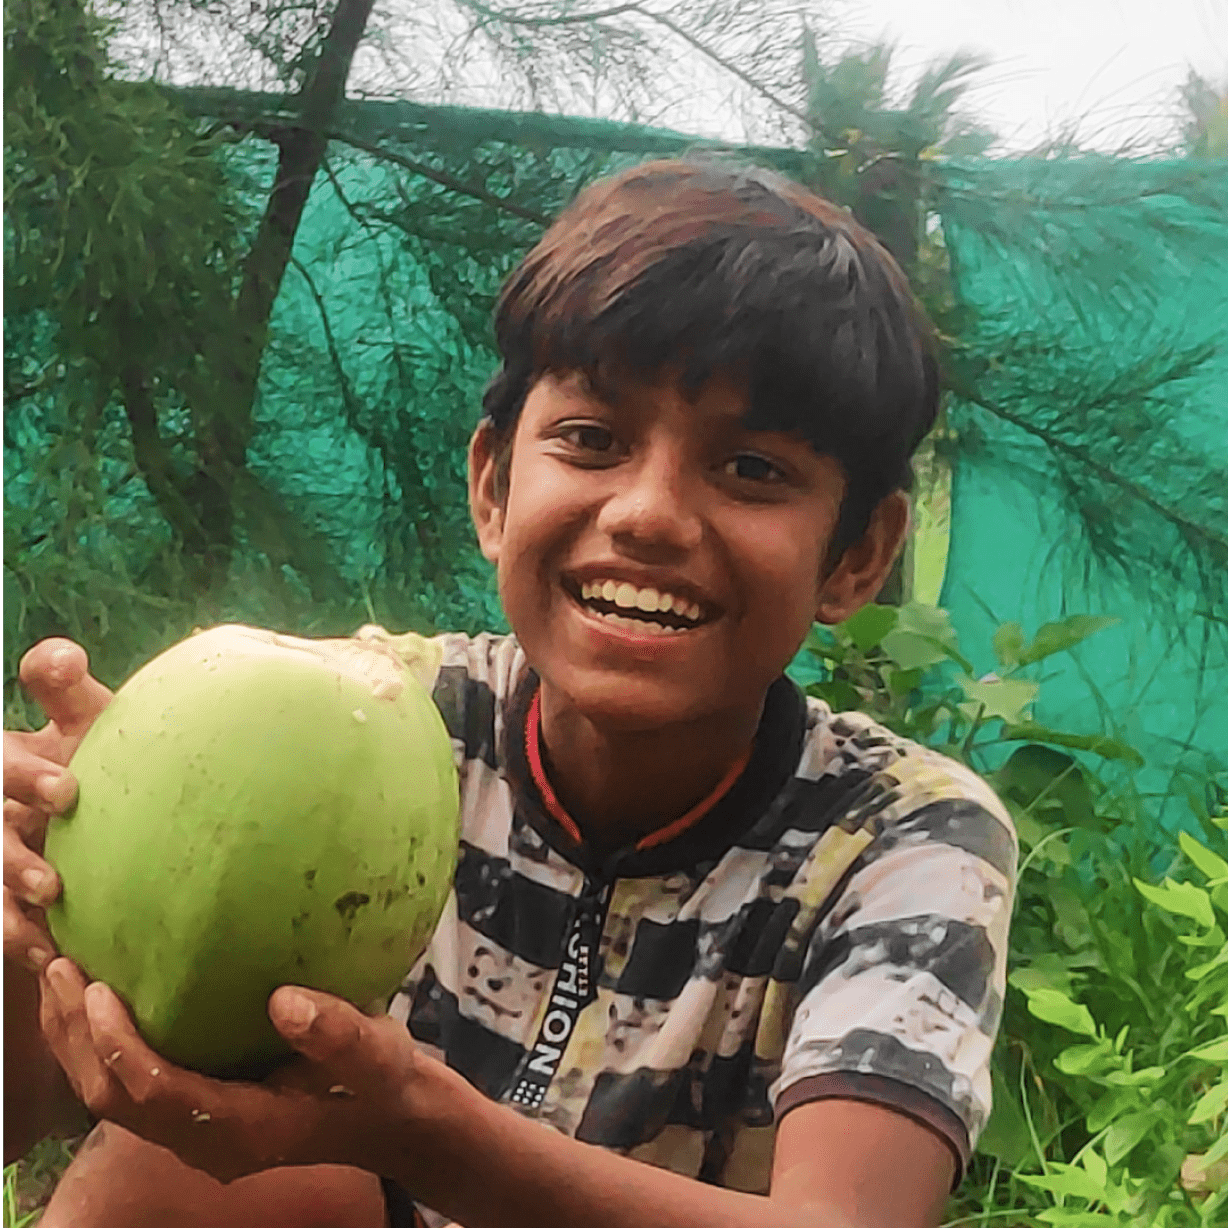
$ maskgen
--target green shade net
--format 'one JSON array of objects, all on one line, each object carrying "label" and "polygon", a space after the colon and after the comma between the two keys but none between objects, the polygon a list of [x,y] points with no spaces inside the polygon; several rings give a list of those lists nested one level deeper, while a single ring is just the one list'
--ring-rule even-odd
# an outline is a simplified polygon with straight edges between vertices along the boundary
[{"label": "green shade net", "polygon": [[946,168],[939,206],[962,326],[949,416],[956,443],[949,555],[942,596],[972,660],[992,669],[991,636],[1000,622],[1016,619],[1030,635],[1043,623],[1076,613],[1112,614],[1122,621],[1075,649],[1046,661],[1036,720],[1080,732],[1116,731],[1145,754],[1144,790],[1166,796],[1179,788],[1181,770],[1222,769],[1228,754],[1228,605],[1224,601],[1228,562],[1228,164],[1142,163],[1089,157],[1065,161],[991,162]]},{"label": "green shade net", "polygon": [[[500,283],[561,207],[592,179],[637,161],[705,146],[683,135],[635,126],[402,103],[347,102],[308,202],[274,312],[258,393],[230,589],[203,615],[177,586],[172,535],[135,466],[122,403],[108,391],[89,462],[79,455],[78,406],[95,390],[68,382],[22,398],[5,413],[7,678],[10,689],[19,652],[37,637],[63,631],[112,652],[104,676],[113,681],[207,616],[335,634],[370,616],[397,627],[476,629],[503,627],[490,569],[475,550],[464,485],[465,446],[495,361],[489,318]],[[956,391],[944,445],[954,463],[953,524],[942,598],[977,669],[993,668],[990,638],[999,621],[1017,619],[1027,632],[1065,613],[1113,613],[1122,623],[1047,665],[1036,719],[1064,728],[1119,731],[1145,751],[1161,793],[1173,771],[1228,747],[1224,634],[1227,517],[1224,454],[1228,303],[1228,170],[1213,163],[1140,163],[1091,159],[931,165],[954,293],[952,376]],[[45,312],[6,317],[6,362],[14,372],[42,371],[59,361],[55,323]],[[194,89],[180,98],[197,115],[272,127],[286,119],[277,96]],[[221,155],[254,227],[276,169],[268,142],[247,139]],[[171,388],[160,405],[162,434],[181,455],[192,445]],[[729,151],[804,179],[808,161],[798,150]],[[277,585],[296,599],[270,600]]]}]

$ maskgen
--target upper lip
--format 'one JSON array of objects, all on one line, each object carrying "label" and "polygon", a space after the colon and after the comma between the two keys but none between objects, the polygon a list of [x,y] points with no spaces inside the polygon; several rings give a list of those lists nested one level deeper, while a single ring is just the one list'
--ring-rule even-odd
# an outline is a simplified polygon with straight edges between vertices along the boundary
[{"label": "upper lip", "polygon": [[563,572],[564,583],[574,589],[578,598],[581,584],[610,580],[618,583],[625,582],[639,589],[653,589],[661,593],[667,593],[698,605],[704,622],[722,613],[719,604],[700,587],[680,577],[667,573],[648,569],[630,568],[625,564],[607,564],[593,563]]}]

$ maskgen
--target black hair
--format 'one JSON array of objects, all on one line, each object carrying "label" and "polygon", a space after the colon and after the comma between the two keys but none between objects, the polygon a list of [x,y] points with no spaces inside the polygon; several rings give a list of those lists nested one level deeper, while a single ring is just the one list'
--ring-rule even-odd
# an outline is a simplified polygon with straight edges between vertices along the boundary
[{"label": "black hair", "polygon": [[717,375],[732,379],[747,397],[747,427],[796,433],[841,464],[848,484],[833,544],[834,558],[863,534],[876,504],[891,491],[912,487],[911,456],[934,422],[940,396],[933,333],[900,268],[879,241],[844,210],[772,172],[697,160],[649,162],[589,187],[565,210],[506,282],[495,310],[495,333],[503,363],[483,397],[484,415],[507,447],[532,384],[545,374],[584,373],[599,391],[628,376],[648,382],[669,375],[691,396]]}]

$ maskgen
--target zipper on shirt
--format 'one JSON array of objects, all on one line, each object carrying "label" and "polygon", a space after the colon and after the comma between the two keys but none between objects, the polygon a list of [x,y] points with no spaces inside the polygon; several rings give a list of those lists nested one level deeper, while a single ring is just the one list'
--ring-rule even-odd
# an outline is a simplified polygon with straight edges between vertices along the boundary
[{"label": "zipper on shirt", "polygon": [[540,1107],[565,1052],[580,1014],[596,997],[601,968],[600,945],[615,878],[616,855],[596,877],[586,876],[568,932],[559,966],[535,1044],[522,1065],[518,1079],[507,1098],[508,1103],[530,1109]]}]

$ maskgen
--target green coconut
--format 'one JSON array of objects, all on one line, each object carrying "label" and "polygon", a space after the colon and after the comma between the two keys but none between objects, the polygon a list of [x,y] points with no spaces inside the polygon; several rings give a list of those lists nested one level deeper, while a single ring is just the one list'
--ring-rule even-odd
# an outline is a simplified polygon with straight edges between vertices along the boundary
[{"label": "green coconut", "polygon": [[369,1010],[385,1004],[428,943],[448,895],[458,848],[458,788],[449,736],[426,689],[387,644],[374,641],[310,641],[231,624],[200,632],[167,650],[132,676],[89,730],[69,765],[80,783],[77,805],[47,828],[46,857],[62,876],[63,894],[47,915],[58,948],[120,994],[149,1046],[175,1063],[222,1077],[262,1077],[290,1052],[267,1017],[267,1000],[277,985],[296,984],[327,991]]}]

